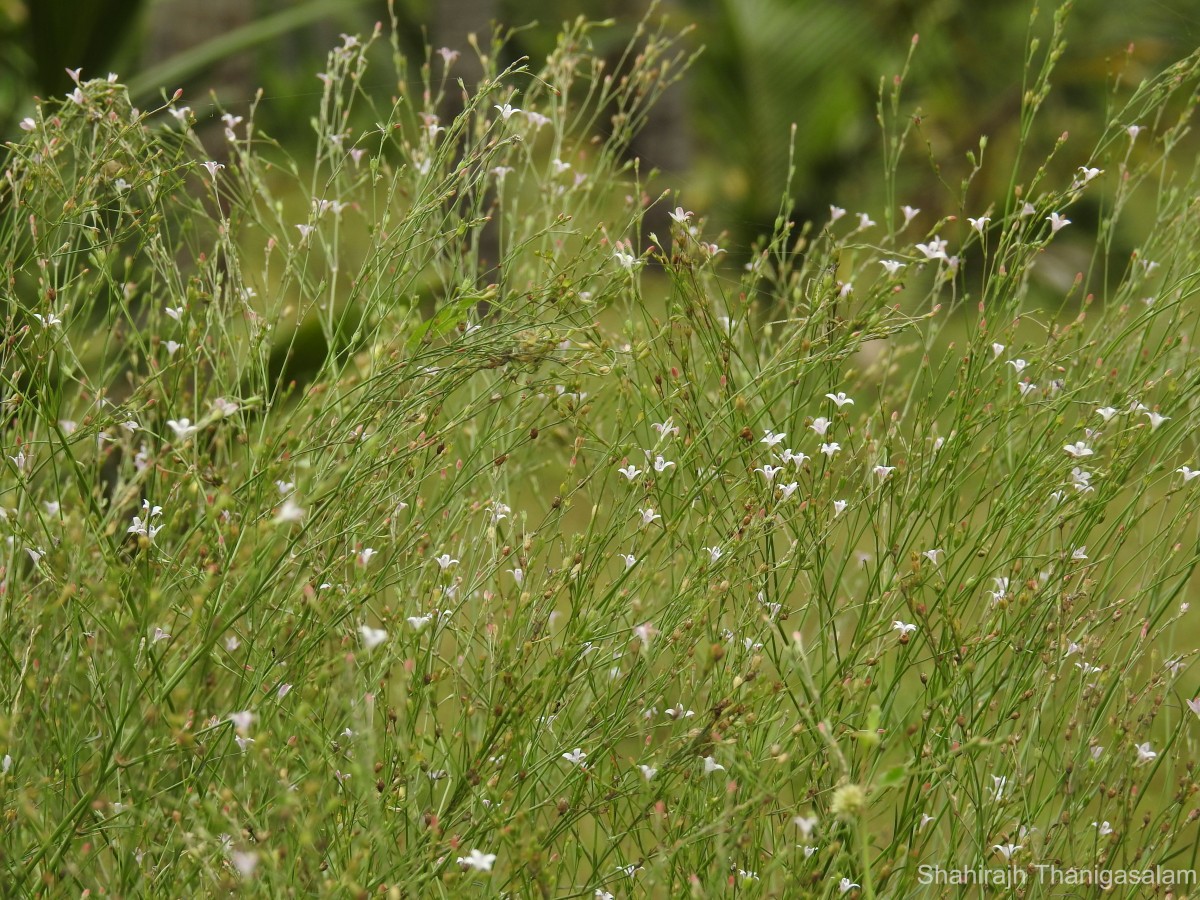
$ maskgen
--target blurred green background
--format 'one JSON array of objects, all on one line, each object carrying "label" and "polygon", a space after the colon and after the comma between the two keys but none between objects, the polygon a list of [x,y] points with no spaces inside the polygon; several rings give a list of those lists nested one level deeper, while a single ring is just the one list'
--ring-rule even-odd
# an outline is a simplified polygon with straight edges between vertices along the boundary
[{"label": "blurred green background", "polygon": [[[981,199],[1003,195],[1016,136],[1026,47],[1031,33],[1047,33],[1054,4],[1044,4],[1031,30],[1032,3],[1006,0],[669,0],[658,7],[679,28],[695,23],[687,41],[704,52],[684,82],[669,93],[632,152],[667,175],[658,185],[680,189],[680,203],[710,215],[735,258],[773,222],[786,179],[789,129],[796,122],[796,175],[792,187],[798,216],[824,222],[830,203],[878,215],[884,200],[876,101],[881,81],[900,72],[913,34],[921,35],[901,108],[922,113],[895,199],[935,215],[961,212],[949,206],[981,134],[989,135],[989,158],[970,190]],[[209,93],[236,114],[262,86],[259,125],[297,153],[312,136],[308,123],[321,93],[315,75],[341,32],[366,32],[390,15],[385,0],[0,0],[0,135],[11,140],[35,96],[62,95],[72,86],[64,69],[82,65],[85,77],[117,72],[143,107],[178,87],[202,121],[217,118]],[[1071,132],[1071,147],[1062,156],[1063,178],[1086,158],[1113,97],[1114,78],[1130,85],[1192,51],[1200,41],[1200,0],[1077,0],[1072,14],[1068,50],[1059,67],[1028,158],[1043,158],[1062,131]],[[488,35],[493,20],[520,27],[507,45],[510,58],[545,56],[563,21],[579,15],[616,20],[597,50],[615,57],[648,7],[647,0],[394,0],[403,46],[418,61],[426,44],[463,50],[460,75],[471,77],[468,34]],[[393,85],[383,58],[367,89],[386,99]],[[1072,213],[1081,225],[1090,216],[1086,207]],[[220,128],[209,135],[219,145]]]}]

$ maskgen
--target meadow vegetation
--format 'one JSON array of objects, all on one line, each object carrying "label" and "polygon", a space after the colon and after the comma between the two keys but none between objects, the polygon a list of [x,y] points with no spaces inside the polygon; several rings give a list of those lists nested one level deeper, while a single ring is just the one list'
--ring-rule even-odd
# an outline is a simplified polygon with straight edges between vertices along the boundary
[{"label": "meadow vegetation", "polygon": [[[1188,611],[1200,559],[1197,326],[1200,322],[1200,182],[1184,147],[1200,86],[1200,54],[1137,86],[1116,85],[1099,144],[1058,143],[1052,159],[987,160],[984,139],[970,164],[1011,167],[1008,191],[990,197],[947,183],[942,211],[912,209],[894,190],[900,170],[930,164],[898,76],[882,85],[878,112],[887,207],[797,223],[785,194],[774,230],[736,264],[681,185],[660,185],[623,153],[650,107],[691,60],[672,33],[645,23],[614,70],[590,51],[597,25],[575,22],[546,60],[497,71],[492,47],[481,89],[459,97],[451,48],[409,61],[386,29],[341,41],[322,73],[314,156],[297,162],[248,116],[227,115],[221,155],[203,147],[181,98],[134,110],[121,83],[83,71],[69,97],[43,102],[5,151],[0,199],[4,456],[0,479],[0,806],[0,878],[13,896],[296,894],[414,897],[960,897],[959,888],[921,884],[919,866],[1193,871],[1197,865],[1195,614]],[[1032,129],[1066,38],[1064,14],[1026,60],[1021,128]],[[1069,233],[1091,256],[1052,304],[1031,295],[1031,277]],[[396,98],[385,107],[361,88],[369,45],[392,41]],[[1112,240],[1133,197],[1156,210],[1132,257],[1115,257]],[[670,234],[644,233],[643,216],[654,203],[673,209]],[[1097,222],[1069,221],[1084,195],[1099,206]],[[1061,896],[1031,874],[1023,897]],[[376,126],[351,126],[365,107]]]}]

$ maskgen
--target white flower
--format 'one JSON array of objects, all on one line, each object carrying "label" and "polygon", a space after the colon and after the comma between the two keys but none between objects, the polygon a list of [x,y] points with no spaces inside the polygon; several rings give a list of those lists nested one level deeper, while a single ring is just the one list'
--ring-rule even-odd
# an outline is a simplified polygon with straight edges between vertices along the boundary
[{"label": "white flower", "polygon": [[422,616],[417,616],[407,617],[406,621],[414,631],[419,632],[432,620],[432,615],[427,614]]},{"label": "white flower", "polygon": [[1092,827],[1098,828],[1098,834],[1101,838],[1110,835],[1113,830],[1108,820],[1104,821],[1100,822],[1092,821]]},{"label": "white flower", "polygon": [[524,578],[524,572],[522,568],[519,567],[507,570],[513,577],[517,585],[522,585]]},{"label": "white flower", "polygon": [[369,564],[372,557],[378,553],[374,548],[368,547],[362,550],[358,555],[358,563],[362,566],[366,566]]},{"label": "white flower", "polygon": [[460,561],[451,557],[448,553],[444,553],[434,558],[434,561],[438,564],[439,568],[443,571],[459,563]]},{"label": "white flower", "polygon": [[1010,582],[1008,577],[994,577],[993,580],[997,590],[989,592],[995,602],[1006,598]]},{"label": "white flower", "polygon": [[230,862],[244,880],[252,877],[257,867],[258,861],[258,854],[252,851],[244,851],[234,850],[229,853]]},{"label": "white flower", "polygon": [[255,715],[252,711],[246,710],[232,713],[228,716],[229,721],[233,724],[236,730],[241,734],[245,735],[249,730],[254,721]]},{"label": "white flower", "polygon": [[1086,553],[1086,546],[1082,546],[1075,549],[1072,554],[1072,559],[1078,561],[1088,560]]},{"label": "white flower", "polygon": [[800,815],[793,817],[792,822],[801,832],[803,839],[807,841],[811,836],[814,829],[818,824],[818,820],[815,816],[807,817]]},{"label": "white flower", "polygon": [[1001,845],[993,845],[993,849],[1000,853],[1008,861],[1016,851],[1022,848],[1022,845],[1015,845],[1011,843]]},{"label": "white flower", "polygon": [[1083,441],[1078,441],[1074,444],[1065,445],[1063,449],[1067,453],[1074,458],[1080,458],[1093,455],[1094,451],[1087,446]]},{"label": "white flower", "polygon": [[202,163],[203,167],[207,170],[211,177],[215,179],[217,172],[225,167],[224,165],[215,161],[210,160]]},{"label": "white flower", "polygon": [[993,342],[992,347],[994,358],[998,358],[1005,349],[1005,345],[998,343]]},{"label": "white flower", "polygon": [[650,524],[656,520],[661,519],[661,515],[656,513],[652,507],[650,508],[640,509],[639,513],[641,517],[641,524],[644,526]]},{"label": "white flower", "polygon": [[938,260],[948,261],[948,257],[945,251],[948,241],[939,239],[936,235],[927,243],[918,243],[915,245],[917,250],[921,251],[927,260],[940,259]]},{"label": "white flower", "polygon": [[840,444],[836,442],[824,443],[821,445],[820,452],[831,458],[841,449]]},{"label": "white flower", "polygon": [[923,813],[920,821],[918,825],[918,831],[923,831],[926,826],[932,822],[936,821],[935,817],[931,815]]},{"label": "white flower", "polygon": [[834,205],[830,205],[830,209],[831,223],[836,221],[845,215],[846,211],[845,209]]},{"label": "white flower", "polygon": [[664,714],[674,720],[694,717],[695,713],[691,710],[686,710],[681,703],[676,707],[670,707],[664,710]]},{"label": "white flower", "polygon": [[784,463],[789,463],[793,464],[797,467],[801,467],[805,461],[809,459],[808,455],[802,452],[797,452],[787,447],[779,457]]},{"label": "white flower", "polygon": [[170,634],[160,627],[156,627],[152,638],[151,643],[157,643],[164,640],[170,640],[171,636]]},{"label": "white flower", "polygon": [[1200,696],[1186,701],[1188,708],[1198,717],[1200,717]]},{"label": "white flower", "polygon": [[31,458],[25,454],[24,449],[18,451],[17,455],[8,457],[13,463],[19,472],[24,472],[27,463],[31,461]]},{"label": "white flower", "polygon": [[939,562],[939,555],[945,552],[939,548],[928,550],[922,552],[922,556],[926,557],[935,567]]},{"label": "white flower", "polygon": [[466,857],[457,857],[457,863],[462,866],[471,868],[477,871],[490,872],[497,857],[496,854],[487,854],[483,853],[477,849],[472,849]]},{"label": "white flower", "polygon": [[769,447],[774,447],[783,441],[786,437],[786,433],[775,433],[768,429],[764,429],[764,436],[759,442],[765,444]]},{"label": "white flower", "polygon": [[388,636],[386,630],[373,628],[365,624],[360,626],[359,630],[363,643],[367,650],[372,650],[386,641]]},{"label": "white flower", "polygon": [[637,561],[636,557],[631,554],[618,554],[624,560],[626,571],[635,565]]},{"label": "white flower", "polygon": [[990,217],[986,216],[980,216],[982,217],[974,218],[968,217],[968,221],[973,230],[981,234],[982,234],[986,226],[990,221]]},{"label": "white flower", "polygon": [[857,213],[859,220],[859,224],[858,229],[861,230],[874,226],[876,223],[871,219],[867,213],[862,212]]},{"label": "white flower", "polygon": [[1081,175],[1079,182],[1079,186],[1085,185],[1097,176],[1103,173],[1102,169],[1091,167],[1080,166],[1078,169]]},{"label": "white flower", "polygon": [[1185,465],[1176,470],[1176,472],[1183,475],[1184,481],[1185,483],[1189,482],[1198,476],[1200,476],[1200,470],[1194,470]]},{"label": "white flower", "polygon": [[1026,381],[1018,384],[1017,387],[1023,397],[1037,390],[1038,386],[1031,382]]},{"label": "white flower", "polygon": [[876,465],[873,470],[874,474],[880,478],[881,480],[887,478],[896,467],[892,466]]},{"label": "white flower", "polygon": [[834,513],[835,517],[841,514],[847,506],[847,501],[843,500],[835,500],[833,503]]},{"label": "white flower", "polygon": [[161,531],[162,526],[155,526],[149,523],[149,520],[143,521],[138,515],[132,516],[132,523],[127,529],[127,533],[142,535],[151,540]]},{"label": "white flower", "polygon": [[614,250],[613,257],[620,266],[628,271],[632,271],[635,264],[638,260],[633,254],[618,249]]},{"label": "white flower", "polygon": [[573,764],[583,767],[587,754],[578,747],[571,752],[561,754],[561,758]]},{"label": "white flower", "polygon": [[894,275],[907,265],[896,260],[886,259],[888,260],[878,260],[879,264],[883,266],[889,275]]},{"label": "white flower", "polygon": [[640,640],[644,649],[649,649],[651,642],[658,631],[652,623],[643,623],[633,629],[635,637]]},{"label": "white flower", "polygon": [[1067,225],[1071,224],[1071,220],[1061,216],[1057,212],[1053,212],[1045,219],[1051,223],[1052,234],[1055,233]]},{"label": "white flower", "polygon": [[178,440],[185,440],[199,430],[198,426],[192,424],[189,418],[184,417],[178,420],[168,420],[167,423],[174,433]]},{"label": "white flower", "polygon": [[775,466],[767,464],[762,467],[756,467],[753,471],[761,473],[768,484],[772,482],[776,474],[782,470],[783,466]]},{"label": "white flower", "polygon": [[33,315],[44,328],[48,328],[62,324],[62,319],[54,313],[50,313],[43,317],[42,315],[34,313]]},{"label": "white flower", "polygon": [[675,466],[674,462],[665,460],[663,456],[660,455],[656,457],[653,467],[656,473],[661,473],[671,467]]},{"label": "white flower", "polygon": [[278,509],[273,520],[274,524],[287,524],[302,521],[306,514],[305,509],[300,506],[289,496]]},{"label": "white flower", "polygon": [[711,774],[718,771],[724,771],[724,766],[716,762],[715,758],[711,755],[703,758],[704,774]]},{"label": "white flower", "polygon": [[1023,359],[1019,358],[1007,361],[1007,364],[1012,365],[1018,375],[1028,366],[1027,362]]},{"label": "white flower", "polygon": [[852,883],[848,877],[842,877],[839,882],[839,889],[840,893],[844,894],[848,893],[852,890],[861,887],[858,883]]},{"label": "white flower", "polygon": [[708,552],[711,563],[715,563],[720,559],[723,553],[722,547],[717,546],[703,548]]},{"label": "white flower", "polygon": [[673,212],[669,213],[670,218],[678,224],[685,224],[693,215],[691,211],[686,211],[681,207],[677,207]]},{"label": "white flower", "polygon": [[900,633],[901,637],[907,636],[917,630],[917,624],[907,623],[898,620],[892,622],[892,628]]},{"label": "white flower", "polygon": [[1147,411],[1146,414],[1148,416],[1152,430],[1156,430],[1163,422],[1169,420],[1169,417],[1164,416],[1154,411]]},{"label": "white flower", "polygon": [[521,109],[513,107],[508,102],[502,105],[498,104],[493,107],[498,110],[503,120],[506,121],[515,113],[523,112]]},{"label": "white flower", "polygon": [[789,483],[778,486],[778,488],[781,494],[781,501],[786,501],[798,490],[799,482],[794,481]]},{"label": "white flower", "polygon": [[639,764],[639,768],[646,781],[649,781],[653,779],[657,773],[657,769],[651,766],[643,764]]},{"label": "white flower", "polygon": [[167,350],[169,358],[174,356],[180,347],[181,345],[177,342],[173,340],[169,340],[163,343]]},{"label": "white flower", "polygon": [[1137,764],[1140,765],[1150,762],[1156,758],[1158,754],[1152,749],[1150,743],[1146,742],[1136,746],[1137,760]]},{"label": "white flower", "polygon": [[1129,136],[1132,143],[1141,131],[1141,126],[1134,124],[1127,127],[1126,131]]},{"label": "white flower", "polygon": [[993,788],[992,792],[994,800],[999,801],[1002,797],[1006,785],[1007,779],[1005,776],[997,776],[993,775],[991,777],[993,781]]},{"label": "white flower", "polygon": [[211,401],[212,408],[222,417],[226,417],[235,414],[238,410],[238,404],[223,397],[218,397]]},{"label": "white flower", "polygon": [[1075,667],[1080,670],[1084,676],[1088,676],[1102,672],[1104,667],[1098,666],[1094,666],[1082,661],[1075,663]]},{"label": "white flower", "polygon": [[838,394],[828,393],[824,396],[833,402],[839,409],[846,405],[854,405],[854,400],[850,398],[843,392],[838,392]]},{"label": "white flower", "polygon": [[674,426],[671,417],[664,422],[660,423],[652,423],[651,427],[659,434],[660,440],[667,435],[678,435],[680,430],[678,426]]},{"label": "white flower", "polygon": [[824,417],[816,417],[809,427],[819,436],[825,436],[825,435],[831,423],[832,424],[830,420]]}]

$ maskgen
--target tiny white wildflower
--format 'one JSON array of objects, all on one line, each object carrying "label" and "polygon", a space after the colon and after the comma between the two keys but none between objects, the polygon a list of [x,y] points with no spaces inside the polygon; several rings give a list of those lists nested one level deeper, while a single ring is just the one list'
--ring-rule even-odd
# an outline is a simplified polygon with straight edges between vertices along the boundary
[{"label": "tiny white wildflower", "polygon": [[386,630],[373,628],[363,623],[359,628],[363,643],[367,650],[372,650],[385,642],[388,637]]},{"label": "tiny white wildflower", "polygon": [[1051,223],[1052,234],[1058,232],[1059,230],[1067,225],[1071,224],[1071,220],[1061,216],[1057,212],[1053,212],[1045,219]]}]

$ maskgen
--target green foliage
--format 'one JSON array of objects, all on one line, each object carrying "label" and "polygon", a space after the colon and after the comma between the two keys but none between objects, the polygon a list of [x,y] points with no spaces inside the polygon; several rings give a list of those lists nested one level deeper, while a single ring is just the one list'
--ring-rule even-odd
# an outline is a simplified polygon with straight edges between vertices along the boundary
[{"label": "green foliage", "polygon": [[[179,101],[138,112],[124,85],[85,77],[74,99],[45,101],[0,167],[0,260],[7,338],[0,347],[6,449],[0,470],[0,879],[11,893],[199,896],[240,891],[276,895],[941,897],[916,868],[1060,864],[1093,870],[1196,866],[1194,593],[1200,556],[1196,415],[1200,404],[1200,182],[1184,148],[1200,88],[1200,53],[1112,97],[1094,145],[1058,141],[1043,157],[1030,147],[1064,43],[1064,14],[1027,65],[1013,152],[977,140],[966,175],[942,179],[956,217],[913,210],[804,222],[790,196],[801,152],[790,156],[773,227],[744,266],[713,242],[707,217],[681,208],[649,246],[641,232],[650,201],[624,153],[650,108],[694,60],[669,33],[646,22],[633,33],[621,79],[596,54],[604,31],[581,21],[568,27],[543,64],[500,67],[491,47],[483,81],[452,120],[439,118],[456,72],[452,53],[408,65],[397,30],[347,38],[325,60],[312,155],[300,162],[261,128],[256,107],[227,118],[223,164],[210,158]],[[885,150],[880,195],[895,195],[921,137],[899,79],[877,97]],[[364,85],[376,56],[391,55],[397,98],[384,105]],[[1034,288],[1043,271],[1072,273],[1057,294]],[[1139,201],[1156,209],[1149,223],[1125,223]],[[1030,882],[1026,897],[1059,897],[1058,887]]]}]

